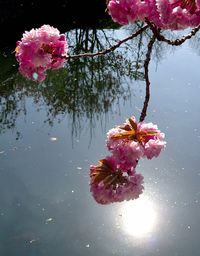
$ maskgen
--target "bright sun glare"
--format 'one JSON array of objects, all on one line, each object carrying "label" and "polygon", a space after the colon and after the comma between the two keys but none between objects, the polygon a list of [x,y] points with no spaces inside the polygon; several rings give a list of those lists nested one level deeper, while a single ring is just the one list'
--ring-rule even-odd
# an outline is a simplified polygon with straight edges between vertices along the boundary
[{"label": "bright sun glare", "polygon": [[122,209],[122,222],[123,228],[128,234],[138,238],[142,238],[146,237],[152,233],[152,232],[155,228],[157,219],[157,215],[152,201],[149,199],[145,197],[141,197],[141,198],[125,203],[125,204]]}]

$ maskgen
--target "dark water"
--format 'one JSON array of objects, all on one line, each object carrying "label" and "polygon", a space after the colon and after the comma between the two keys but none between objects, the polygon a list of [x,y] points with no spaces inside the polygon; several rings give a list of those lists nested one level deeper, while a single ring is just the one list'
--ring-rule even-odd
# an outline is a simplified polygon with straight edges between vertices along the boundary
[{"label": "dark water", "polygon": [[99,27],[97,28],[107,27],[113,23],[110,18],[110,17],[106,11],[106,1],[102,0],[93,0],[81,1],[77,2],[72,0],[57,0],[55,5],[51,3],[47,0],[41,0],[43,1],[35,0],[28,1],[26,0],[0,0],[0,30],[2,35],[0,39],[0,46],[6,48],[9,46],[15,47],[15,42],[20,39],[22,34],[25,30],[29,31],[30,29],[39,27],[44,24],[48,24],[54,26],[63,32],[67,31],[73,28],[80,27],[82,28],[87,27],[94,28]]},{"label": "dark water", "polygon": [[[131,80],[128,68],[118,56],[112,56],[96,61],[75,63],[68,66],[66,70],[55,71],[49,74],[46,81],[42,84],[27,81],[18,74],[12,57],[3,58],[0,89],[1,93],[0,178],[0,256],[55,256],[79,256],[85,255],[98,256],[107,255],[128,256],[132,255],[143,256],[149,255],[178,256],[199,255],[200,215],[200,114],[199,96],[200,92],[199,57],[195,40],[175,49],[158,46],[150,65],[151,97],[147,113],[146,122],[154,122],[166,135],[167,147],[157,159],[140,161],[137,171],[145,176],[145,190],[142,196],[135,201],[119,203],[103,206],[96,203],[89,192],[89,166],[108,154],[105,145],[106,132],[114,126],[123,123],[127,117],[134,115],[139,119],[145,95],[145,86],[142,80],[142,71],[132,69],[132,77],[136,76],[138,80]],[[117,31],[117,37],[127,32]],[[102,62],[100,70],[95,66]],[[138,41],[133,47],[138,48]]]}]

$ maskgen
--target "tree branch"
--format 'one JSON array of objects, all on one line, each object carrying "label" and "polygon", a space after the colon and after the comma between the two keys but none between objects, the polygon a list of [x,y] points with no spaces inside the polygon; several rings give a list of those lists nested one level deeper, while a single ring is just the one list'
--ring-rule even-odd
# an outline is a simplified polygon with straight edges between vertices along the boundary
[{"label": "tree branch", "polygon": [[144,65],[144,70],[145,72],[144,77],[145,75],[146,88],[145,101],[144,99],[143,108],[140,117],[140,122],[144,121],[144,118],[145,120],[147,110],[150,97],[150,87],[149,72],[149,64],[151,59],[151,55],[153,47],[154,44],[156,40],[156,36],[154,35],[153,35],[148,44],[148,51],[147,51],[145,60]]},{"label": "tree branch", "polygon": [[150,25],[146,25],[144,26],[131,35],[125,38],[124,39],[119,41],[115,44],[109,48],[105,49],[105,50],[94,53],[84,53],[75,55],[67,56],[68,57],[63,56],[63,58],[70,59],[76,59],[82,57],[93,57],[97,56],[104,55],[113,51],[117,48],[121,46],[124,43],[136,37],[140,34],[144,32],[149,26]]},{"label": "tree branch", "polygon": [[166,38],[162,35],[160,33],[160,29],[159,29],[152,23],[147,19],[145,20],[146,22],[149,26],[158,41],[161,41],[173,46],[178,46],[182,44],[187,40],[194,36],[200,29],[200,25],[191,30],[191,32],[187,35],[182,37],[182,38],[174,40],[171,40]]}]

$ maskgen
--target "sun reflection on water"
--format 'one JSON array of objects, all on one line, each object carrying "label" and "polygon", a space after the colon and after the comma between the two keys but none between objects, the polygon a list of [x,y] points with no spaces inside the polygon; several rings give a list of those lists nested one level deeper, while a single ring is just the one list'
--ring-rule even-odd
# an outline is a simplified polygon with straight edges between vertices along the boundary
[{"label": "sun reflection on water", "polygon": [[155,206],[152,200],[146,197],[141,197],[139,199],[125,203],[121,209],[120,210],[122,218],[122,227],[124,231],[130,235],[135,237],[138,238],[142,238],[149,237],[155,230],[158,220],[158,216],[156,211]]}]

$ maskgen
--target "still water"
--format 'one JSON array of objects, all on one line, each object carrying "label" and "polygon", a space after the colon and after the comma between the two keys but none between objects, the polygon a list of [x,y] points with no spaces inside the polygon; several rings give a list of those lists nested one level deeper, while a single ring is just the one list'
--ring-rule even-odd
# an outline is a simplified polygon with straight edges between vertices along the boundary
[{"label": "still water", "polygon": [[[99,80],[90,77],[91,71],[84,61],[77,69],[73,67],[73,73],[65,70],[55,71],[47,77],[46,83],[39,84],[25,80],[16,71],[16,62],[5,57],[3,65],[6,71],[1,81],[1,125],[0,148],[0,255],[5,256],[90,256],[114,255],[121,256],[158,256],[199,256],[200,216],[200,111],[199,96],[200,92],[199,53],[194,41],[177,48],[164,49],[157,59],[155,53],[150,65],[151,97],[145,121],[156,123],[166,136],[167,146],[158,158],[140,161],[136,171],[144,175],[145,187],[144,193],[137,200],[107,205],[100,205],[95,202],[90,193],[89,182],[89,166],[108,154],[105,144],[106,132],[113,127],[124,122],[129,116],[134,115],[139,119],[145,95],[145,85],[141,78],[131,80],[126,68],[119,75],[120,64],[116,62],[116,71],[112,70],[110,65],[101,68],[102,73]],[[9,63],[15,71],[9,72]],[[92,70],[97,69],[95,61]]]}]

